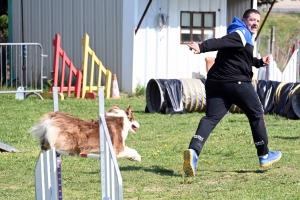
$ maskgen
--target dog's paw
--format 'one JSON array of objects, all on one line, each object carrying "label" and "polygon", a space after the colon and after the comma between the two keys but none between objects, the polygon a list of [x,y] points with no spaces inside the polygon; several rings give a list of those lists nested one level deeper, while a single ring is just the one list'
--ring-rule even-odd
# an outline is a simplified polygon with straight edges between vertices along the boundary
[{"label": "dog's paw", "polygon": [[129,160],[134,161],[142,162],[141,161],[141,155],[139,155],[136,151],[134,155],[134,156],[130,158],[129,159]]},{"label": "dog's paw", "polygon": [[137,154],[137,156],[135,158],[136,161],[141,162],[141,155]]}]

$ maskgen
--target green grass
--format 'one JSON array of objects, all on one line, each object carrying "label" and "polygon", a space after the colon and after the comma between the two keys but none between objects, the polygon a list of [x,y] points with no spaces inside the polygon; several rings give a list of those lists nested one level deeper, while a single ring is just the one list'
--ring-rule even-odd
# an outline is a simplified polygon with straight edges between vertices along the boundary
[{"label": "green grass", "polygon": [[[289,48],[291,48],[295,42],[295,40],[300,38],[300,13],[270,13],[266,22],[260,34],[261,41],[260,48],[261,56],[267,55],[268,39],[272,38],[271,37],[271,28],[275,26],[275,51],[279,53],[276,58],[277,63],[279,68],[283,69],[287,60]],[[261,12],[261,21],[260,26],[262,26],[263,21],[266,15],[266,12]]]},{"label": "green grass", "polygon": [[[298,120],[287,120],[286,118],[274,115],[267,115],[266,119],[268,130],[270,149],[282,151],[283,155],[282,160],[269,168],[260,168],[247,119],[244,114],[234,114],[226,115],[212,133],[205,146],[199,159],[196,177],[190,178],[184,176],[182,171],[183,157],[183,150],[187,148],[191,138],[194,134],[200,120],[204,113],[194,113],[170,115],[145,113],[146,100],[144,96],[132,97],[122,97],[123,98],[105,100],[105,110],[116,103],[125,108],[130,104],[141,126],[136,134],[129,134],[126,142],[127,146],[136,149],[142,156],[142,163],[125,160],[118,160],[123,180],[123,191],[124,199],[214,199],[268,199],[272,200],[293,199],[299,199],[300,177],[300,167],[298,161],[299,153],[300,125]],[[0,199],[6,200],[35,199],[35,189],[34,172],[40,149],[38,142],[27,132],[43,114],[53,110],[53,103],[51,99],[40,100],[33,96],[23,101],[15,100],[13,95],[0,95],[0,141],[8,144],[21,150],[21,153],[0,153]],[[62,156],[63,197],[67,200],[101,199],[100,185],[99,160],[74,157]],[[59,103],[59,109],[84,119],[98,118],[98,100],[67,98]]]}]

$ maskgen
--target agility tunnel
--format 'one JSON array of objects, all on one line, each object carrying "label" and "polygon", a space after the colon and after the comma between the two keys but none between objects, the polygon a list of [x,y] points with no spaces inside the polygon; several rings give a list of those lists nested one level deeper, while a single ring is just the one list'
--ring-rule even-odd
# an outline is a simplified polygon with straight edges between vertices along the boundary
[{"label": "agility tunnel", "polygon": [[[198,112],[204,112],[206,107],[205,79],[150,79],[146,88],[146,104],[145,112],[152,113],[173,114],[177,113]],[[255,89],[262,104],[265,114],[275,114],[286,117],[289,119],[300,119],[300,83],[291,83],[262,80],[253,80],[252,82],[254,89]],[[228,112],[235,113],[244,113],[237,105],[233,105]]]},{"label": "agility tunnel", "polygon": [[151,79],[148,83],[146,89],[146,99],[147,105],[145,111],[151,113],[157,112],[167,114],[181,113],[192,112],[200,112],[205,110],[206,100],[204,84],[205,80],[199,79]]}]

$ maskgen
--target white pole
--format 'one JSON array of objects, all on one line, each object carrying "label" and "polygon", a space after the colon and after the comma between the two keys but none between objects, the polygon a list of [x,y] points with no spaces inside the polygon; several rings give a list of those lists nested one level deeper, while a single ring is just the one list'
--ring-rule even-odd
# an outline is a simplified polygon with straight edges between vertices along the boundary
[{"label": "white pole", "polygon": [[295,44],[295,50],[298,49],[299,51],[298,51],[297,55],[297,59],[296,72],[296,82],[300,82],[299,78],[300,70],[300,66],[299,68],[300,62],[300,51],[299,47],[300,49],[300,40],[298,39],[296,39]]}]

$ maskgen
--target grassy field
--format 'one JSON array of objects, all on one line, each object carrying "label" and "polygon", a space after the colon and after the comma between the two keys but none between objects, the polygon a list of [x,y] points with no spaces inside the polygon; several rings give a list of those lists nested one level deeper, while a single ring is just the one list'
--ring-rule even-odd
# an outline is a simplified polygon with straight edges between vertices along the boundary
[{"label": "grassy field", "polygon": [[[261,41],[259,49],[263,57],[267,54],[268,41],[271,37],[271,28],[275,26],[275,51],[277,55],[276,60],[279,68],[281,69],[284,67],[288,57],[288,53],[290,49],[295,42],[296,39],[300,39],[300,13],[270,13],[266,22],[260,34]],[[262,26],[263,21],[266,15],[266,12],[261,12],[261,21],[260,26]]]},{"label": "grassy field", "polygon": [[[299,199],[300,177],[300,166],[298,162],[299,153],[300,125],[298,120],[290,120],[274,115],[267,115],[266,120],[268,128],[269,146],[272,150],[281,150],[283,154],[282,160],[269,168],[260,168],[247,119],[243,114],[227,114],[212,133],[205,146],[198,163],[196,177],[190,178],[184,176],[182,171],[183,157],[183,150],[187,148],[190,140],[194,134],[200,119],[205,113],[194,113],[170,115],[145,113],[146,100],[143,96],[104,100],[106,110],[115,103],[124,108],[130,104],[141,126],[136,134],[129,134],[126,145],[135,149],[142,155],[142,163],[125,160],[118,160],[123,180],[124,199],[194,199],[268,199],[272,200],[293,199]],[[40,100],[33,96],[25,100],[15,100],[13,95],[0,95],[0,141],[8,144],[21,150],[21,153],[0,153],[0,199],[6,200],[35,199],[35,185],[34,174],[35,166],[40,150],[38,142],[27,132],[38,120],[42,114],[53,110],[53,103],[51,99]],[[62,156],[63,197],[67,200],[89,200],[101,198],[99,164],[99,160],[74,157]],[[98,118],[98,101],[89,99],[75,99],[71,98],[59,102],[59,109],[84,119]]]}]

